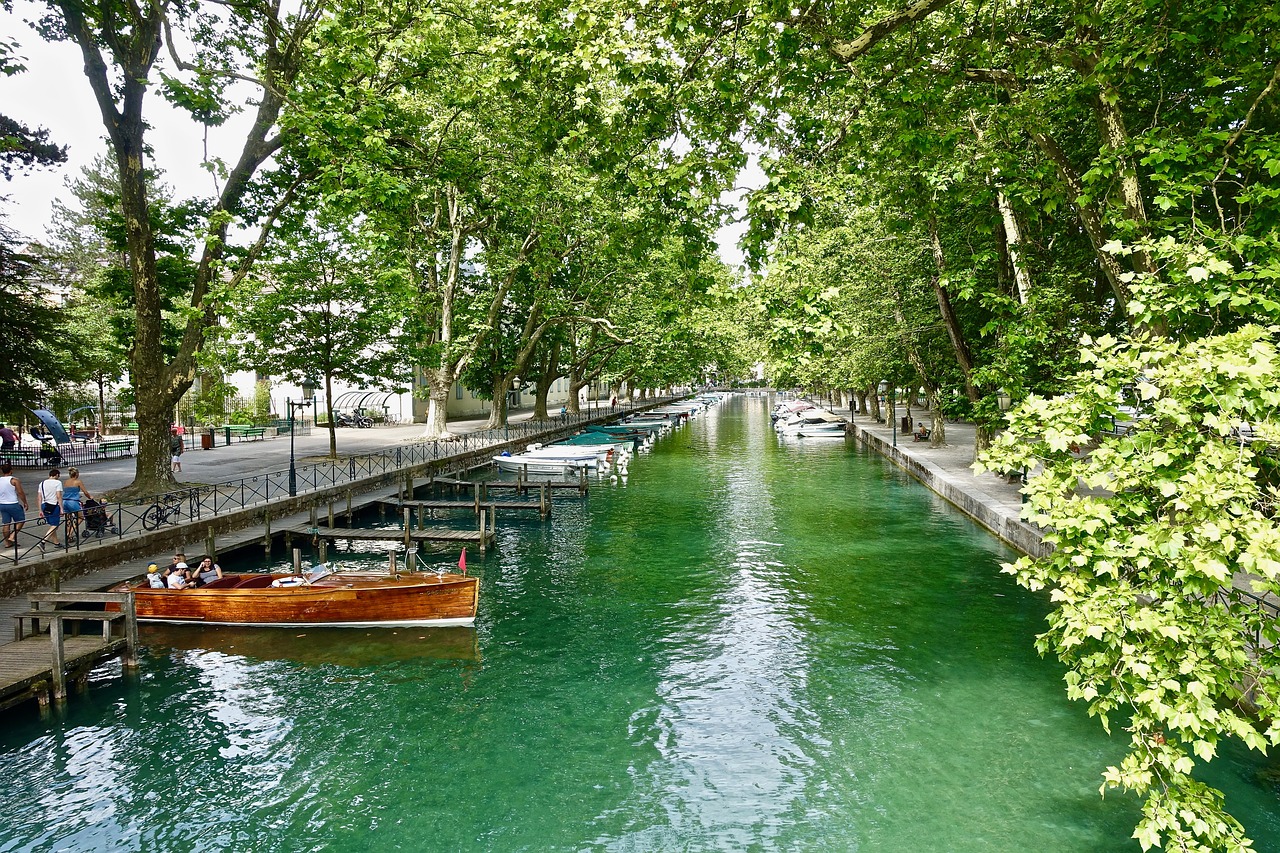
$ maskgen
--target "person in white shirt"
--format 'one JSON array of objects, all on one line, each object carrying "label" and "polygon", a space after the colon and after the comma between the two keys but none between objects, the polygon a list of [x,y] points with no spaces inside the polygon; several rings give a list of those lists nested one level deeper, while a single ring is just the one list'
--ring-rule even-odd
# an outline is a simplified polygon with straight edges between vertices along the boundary
[{"label": "person in white shirt", "polygon": [[156,588],[161,589],[165,588],[166,584],[165,578],[161,574],[157,564],[153,563],[148,566],[147,573],[147,578],[150,588]]},{"label": "person in white shirt", "polygon": [[50,471],[48,478],[40,483],[39,488],[40,512],[49,529],[45,534],[41,542],[42,546],[51,540],[54,547],[60,547],[58,532],[61,522],[63,488],[61,482],[59,469],[55,468]]},{"label": "person in white shirt", "polygon": [[185,563],[179,563],[175,566],[175,570],[171,571],[168,577],[168,589],[185,589],[188,585],[184,570],[187,568]]}]

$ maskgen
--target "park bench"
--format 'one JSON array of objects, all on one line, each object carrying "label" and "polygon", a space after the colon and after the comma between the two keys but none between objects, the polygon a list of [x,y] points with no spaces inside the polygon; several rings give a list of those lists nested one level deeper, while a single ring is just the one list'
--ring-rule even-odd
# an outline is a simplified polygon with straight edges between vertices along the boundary
[{"label": "park bench", "polygon": [[18,466],[37,466],[43,464],[39,449],[29,448],[17,448],[10,450],[0,451],[0,459],[8,461],[13,465]]},{"label": "park bench", "polygon": [[120,457],[132,455],[134,444],[132,438],[117,438],[113,439],[104,439],[99,441],[95,449],[95,454],[102,458]]},{"label": "park bench", "polygon": [[237,437],[240,441],[253,440],[260,440],[264,439],[268,428],[248,425],[229,425],[225,426],[227,441],[229,444],[232,437]]}]

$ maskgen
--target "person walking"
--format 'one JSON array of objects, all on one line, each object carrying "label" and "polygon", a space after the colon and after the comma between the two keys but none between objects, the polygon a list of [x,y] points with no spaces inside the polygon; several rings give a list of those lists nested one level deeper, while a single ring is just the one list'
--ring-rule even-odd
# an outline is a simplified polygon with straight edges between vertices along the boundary
[{"label": "person walking", "polygon": [[77,467],[70,467],[68,471],[68,478],[63,485],[63,499],[62,504],[65,515],[64,519],[66,540],[70,545],[73,534],[79,542],[79,529],[83,513],[82,501],[93,499],[80,477]]},{"label": "person walking", "polygon": [[61,523],[63,488],[60,479],[60,470],[55,468],[50,471],[48,478],[40,483],[39,489],[40,509],[43,518],[49,528],[40,542],[42,547],[51,539],[54,546],[59,547],[58,531]]},{"label": "person walking", "polygon": [[169,441],[171,454],[171,472],[176,473],[181,473],[181,457],[184,448],[182,438],[175,427],[171,431],[171,436]]},{"label": "person walking", "polygon": [[3,523],[4,544],[6,548],[15,547],[17,536],[25,521],[25,512],[28,508],[27,499],[20,480],[12,475],[12,464],[6,460],[0,463],[0,519]]}]

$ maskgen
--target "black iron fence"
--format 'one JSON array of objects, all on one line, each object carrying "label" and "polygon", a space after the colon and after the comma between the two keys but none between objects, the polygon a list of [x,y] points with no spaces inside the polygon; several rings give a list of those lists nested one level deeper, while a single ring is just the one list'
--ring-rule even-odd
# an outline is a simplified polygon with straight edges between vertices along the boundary
[{"label": "black iron fence", "polygon": [[[62,513],[56,531],[46,522],[37,503],[33,503],[22,528],[3,554],[16,562],[143,534],[163,528],[290,499],[290,473],[287,469],[212,485],[188,488],[135,501],[101,504],[88,500],[79,513]],[[377,452],[295,466],[297,495],[346,485],[419,466],[467,456],[485,448],[523,440],[532,441],[560,431],[611,416],[624,416],[636,410],[669,402],[677,397],[663,397],[555,416],[545,420],[520,422],[499,428],[461,433],[450,439],[417,441]]]}]

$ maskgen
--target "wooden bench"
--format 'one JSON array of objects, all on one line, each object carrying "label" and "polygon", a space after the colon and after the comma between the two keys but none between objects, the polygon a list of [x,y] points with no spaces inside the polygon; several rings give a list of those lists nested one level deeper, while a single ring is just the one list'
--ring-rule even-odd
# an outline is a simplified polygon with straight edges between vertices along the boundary
[{"label": "wooden bench", "polygon": [[39,449],[19,448],[14,448],[16,449],[0,451],[0,458],[8,461],[15,466],[23,466],[32,467],[44,464]]},{"label": "wooden bench", "polygon": [[267,427],[262,427],[243,425],[228,425],[225,427],[228,443],[232,436],[238,437],[240,441],[253,440],[263,440],[267,431]]},{"label": "wooden bench", "polygon": [[95,454],[100,457],[106,458],[110,457],[114,454],[120,457],[133,455],[133,450],[134,444],[132,439],[128,438],[120,438],[118,439],[106,439],[99,441],[95,449]]}]

